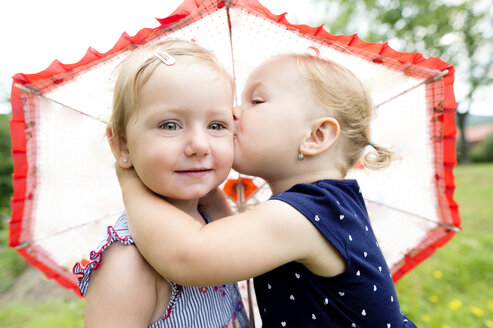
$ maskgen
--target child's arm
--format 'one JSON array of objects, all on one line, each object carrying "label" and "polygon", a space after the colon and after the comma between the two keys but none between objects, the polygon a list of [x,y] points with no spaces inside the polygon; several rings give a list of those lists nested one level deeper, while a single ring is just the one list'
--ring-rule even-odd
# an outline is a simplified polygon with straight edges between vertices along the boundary
[{"label": "child's arm", "polygon": [[117,243],[107,249],[103,254],[104,258],[102,265],[92,273],[87,294],[85,300],[85,327],[146,327],[150,324],[151,317],[155,308],[156,294],[155,286],[156,274],[133,246],[124,246]]},{"label": "child's arm", "polygon": [[[344,264],[333,249],[310,222],[291,206],[281,201],[268,201],[258,206],[254,210],[225,218],[203,226],[186,214],[163,200],[147,189],[136,176],[120,180],[128,219],[132,235],[141,253],[154,268],[158,272],[172,281],[186,285],[212,285],[238,281],[262,274],[290,261],[297,261],[304,264],[314,272],[326,275],[334,275],[343,271]],[[321,256],[329,261],[334,259],[340,263],[328,271],[324,268],[320,271]]]}]

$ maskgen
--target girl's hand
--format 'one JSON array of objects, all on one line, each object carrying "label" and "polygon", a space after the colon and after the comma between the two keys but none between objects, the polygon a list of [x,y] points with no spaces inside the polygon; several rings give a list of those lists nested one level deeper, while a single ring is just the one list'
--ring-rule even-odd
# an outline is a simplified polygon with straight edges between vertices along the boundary
[{"label": "girl's hand", "polygon": [[220,188],[215,188],[203,197],[199,199],[199,205],[201,209],[207,217],[208,219],[212,221],[234,214],[230,207],[229,203],[227,201],[226,197]]},{"label": "girl's hand", "polygon": [[134,168],[132,167],[128,168],[124,168],[116,164],[115,169],[116,173],[121,189],[127,183],[132,180],[136,179],[140,180]]}]

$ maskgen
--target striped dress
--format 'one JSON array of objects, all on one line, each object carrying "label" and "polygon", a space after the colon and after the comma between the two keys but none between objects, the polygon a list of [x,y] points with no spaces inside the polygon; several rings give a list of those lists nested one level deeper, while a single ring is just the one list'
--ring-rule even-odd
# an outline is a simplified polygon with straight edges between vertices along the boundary
[{"label": "striped dress", "polygon": [[[245,312],[237,284],[230,284],[219,286],[197,287],[189,287],[169,282],[172,288],[172,293],[170,301],[166,309],[163,309],[163,315],[160,320],[148,326],[150,328],[186,327],[209,328],[229,327],[233,328],[244,327],[249,327],[248,319]],[[96,251],[92,251],[90,255],[90,262],[84,266],[80,262],[75,264],[73,273],[79,275],[78,282],[81,294],[85,295],[87,291],[91,273],[100,266],[103,252],[115,242],[119,242],[124,245],[133,245],[134,241],[129,232],[126,214],[120,216],[115,225],[107,227],[107,237],[101,242]]]}]

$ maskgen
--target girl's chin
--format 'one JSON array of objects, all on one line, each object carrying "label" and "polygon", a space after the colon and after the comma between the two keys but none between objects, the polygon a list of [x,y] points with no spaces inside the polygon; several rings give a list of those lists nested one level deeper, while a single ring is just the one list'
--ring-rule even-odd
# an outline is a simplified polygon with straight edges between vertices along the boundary
[{"label": "girl's chin", "polygon": [[207,194],[200,193],[202,194],[186,195],[176,195],[173,197],[169,197],[161,196],[161,198],[173,205],[179,207],[180,207],[181,204],[185,204],[189,202],[195,202],[206,195]]},{"label": "girl's chin", "polygon": [[248,174],[244,169],[240,163],[240,162],[235,160],[233,164],[232,169],[242,174]]},{"label": "girl's chin", "polygon": [[238,164],[235,162],[232,167],[233,169],[241,174],[254,176],[258,176],[258,172],[252,168],[249,167],[243,164],[242,166],[239,162]]}]

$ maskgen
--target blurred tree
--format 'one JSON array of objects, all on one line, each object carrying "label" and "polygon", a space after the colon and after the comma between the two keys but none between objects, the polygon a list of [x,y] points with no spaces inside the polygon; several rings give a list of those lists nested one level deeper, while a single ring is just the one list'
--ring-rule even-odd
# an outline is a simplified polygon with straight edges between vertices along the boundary
[{"label": "blurred tree", "polygon": [[462,138],[461,147],[462,161],[469,161],[467,143],[464,137],[463,129],[475,94],[484,87],[493,82],[493,12],[493,4],[491,0],[413,0],[312,0],[313,2],[323,6],[326,12],[326,19],[325,24],[329,32],[333,34],[351,34],[358,33],[361,38],[368,42],[391,41],[394,49],[401,51],[420,52],[425,56],[437,56],[454,65],[456,69],[456,85],[459,84],[464,91],[459,100],[457,119]]},{"label": "blurred tree", "polygon": [[472,148],[470,153],[471,161],[474,162],[493,162],[493,133],[487,136],[487,137]]},{"label": "blurred tree", "polygon": [[10,205],[10,199],[12,195],[12,174],[13,166],[12,168],[11,145],[9,127],[10,114],[0,114],[0,217],[3,215],[8,213]]}]

